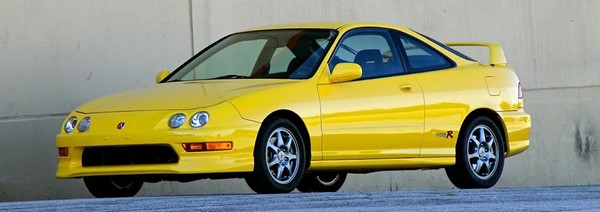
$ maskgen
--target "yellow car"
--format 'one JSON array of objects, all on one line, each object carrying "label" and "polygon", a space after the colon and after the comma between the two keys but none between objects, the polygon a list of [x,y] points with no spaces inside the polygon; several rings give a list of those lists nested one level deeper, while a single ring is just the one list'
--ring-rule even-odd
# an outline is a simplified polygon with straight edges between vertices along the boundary
[{"label": "yellow car", "polygon": [[[206,178],[244,178],[251,189],[259,193],[285,193],[297,189],[302,192],[337,191],[343,184],[347,174],[391,170],[444,168],[451,182],[458,188],[489,188],[500,179],[505,158],[528,149],[531,119],[524,109],[520,82],[511,68],[507,67],[502,48],[495,44],[467,42],[443,44],[407,28],[376,23],[314,23],[263,27],[232,34],[221,39],[200,52],[171,73],[163,71],[157,75],[155,86],[108,95],[84,104],[68,115],[56,140],[59,156],[56,178],[82,178],[89,191],[96,197],[134,196],[144,183],[171,180],[184,182]],[[489,63],[481,64],[448,46],[484,46],[490,49]]]}]

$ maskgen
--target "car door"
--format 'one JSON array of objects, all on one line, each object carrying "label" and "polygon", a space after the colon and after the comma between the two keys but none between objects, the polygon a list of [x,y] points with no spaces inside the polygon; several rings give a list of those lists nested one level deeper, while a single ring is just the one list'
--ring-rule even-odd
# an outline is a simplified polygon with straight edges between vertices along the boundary
[{"label": "car door", "polygon": [[424,105],[421,89],[416,80],[411,76],[406,74],[405,69],[389,31],[385,29],[361,28],[346,33],[337,46],[328,64],[331,71],[339,62],[351,62],[359,64],[362,68],[363,74],[361,78],[353,81],[338,83],[330,83],[318,85],[321,103],[322,121],[323,160],[330,160],[403,158],[412,157],[418,157],[423,133]]},{"label": "car door", "polygon": [[481,73],[463,70],[456,70],[454,62],[446,57],[441,53],[431,46],[420,40],[407,34],[402,33],[398,33],[395,38],[400,46],[401,54],[405,59],[406,63],[406,67],[411,74],[419,83],[422,89],[425,102],[425,121],[423,138],[420,157],[428,158],[435,157],[443,157],[454,156],[455,152],[455,147],[462,119],[469,111],[469,105],[461,99],[478,97],[472,96],[470,90],[479,87],[486,87],[481,82],[470,80],[475,78],[474,76]]}]

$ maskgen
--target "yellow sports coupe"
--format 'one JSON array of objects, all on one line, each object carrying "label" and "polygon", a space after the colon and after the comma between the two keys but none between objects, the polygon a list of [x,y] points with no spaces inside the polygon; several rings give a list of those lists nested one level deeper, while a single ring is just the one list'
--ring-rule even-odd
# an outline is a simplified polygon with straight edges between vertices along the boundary
[{"label": "yellow sports coupe", "polygon": [[[521,85],[515,73],[507,66],[502,48],[496,44],[468,42],[444,44],[407,28],[376,23],[314,23],[263,27],[232,34],[217,41],[191,58],[173,72],[163,71],[156,76],[157,85],[105,96],[84,104],[68,115],[56,140],[59,157],[56,178],[82,178],[91,194],[97,197],[114,197],[135,196],[144,182],[175,181],[184,182],[207,178],[244,178],[251,189],[259,193],[285,193],[297,189],[302,192],[335,192],[342,186],[348,173],[364,173],[387,170],[430,169],[444,168],[451,182],[458,188],[488,188],[496,184],[502,173],[505,158],[522,152],[528,148],[531,123],[530,115],[524,112]],[[489,48],[490,55],[488,63],[479,63],[449,46],[481,46]]]}]

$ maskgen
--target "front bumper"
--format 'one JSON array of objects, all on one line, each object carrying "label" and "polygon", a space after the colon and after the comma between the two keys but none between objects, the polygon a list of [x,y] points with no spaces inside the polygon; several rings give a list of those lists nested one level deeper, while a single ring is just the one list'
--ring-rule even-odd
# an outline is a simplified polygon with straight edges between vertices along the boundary
[{"label": "front bumper", "polygon": [[[228,104],[224,106],[211,110],[211,122],[205,126],[197,129],[184,126],[177,129],[170,129],[167,125],[168,118],[179,111],[148,111],[86,114],[75,112],[68,117],[76,116],[80,119],[87,116],[91,117],[92,124],[89,130],[85,132],[59,133],[56,138],[56,148],[68,148],[68,157],[59,157],[56,178],[73,178],[91,176],[136,175],[206,174],[251,172],[253,168],[253,156],[254,144],[260,123],[245,120],[241,118],[235,109],[222,107],[234,107]],[[94,147],[126,147],[149,146],[168,146],[176,153],[178,160],[174,163],[148,164],[104,165],[84,166],[84,149]],[[186,152],[182,146],[183,143],[209,142],[216,142],[219,141],[233,141],[233,150],[194,152]],[[121,122],[126,122],[127,126],[120,130],[115,127]],[[193,114],[194,110],[188,113]]]}]

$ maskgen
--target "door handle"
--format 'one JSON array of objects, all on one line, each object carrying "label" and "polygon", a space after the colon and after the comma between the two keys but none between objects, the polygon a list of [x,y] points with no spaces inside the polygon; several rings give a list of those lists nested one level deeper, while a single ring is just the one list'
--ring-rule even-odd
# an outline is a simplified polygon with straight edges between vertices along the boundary
[{"label": "door handle", "polygon": [[405,84],[407,85],[402,85],[400,86],[400,90],[404,92],[413,92],[414,90],[412,85],[410,84]]}]

